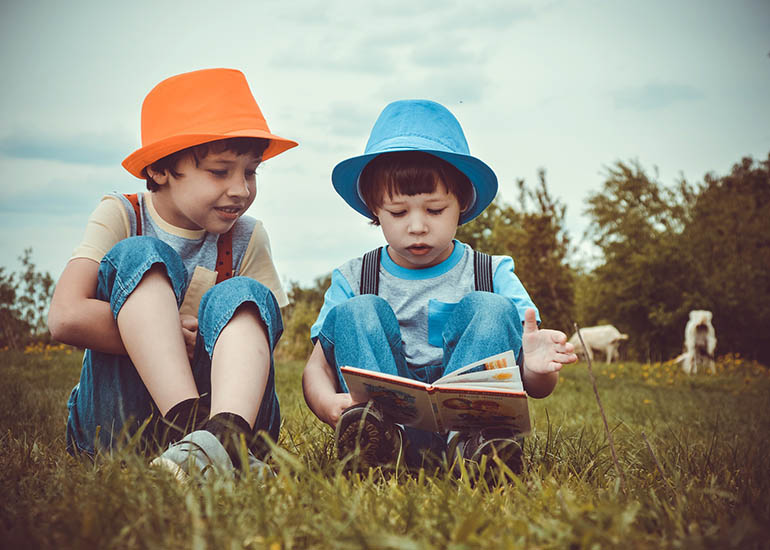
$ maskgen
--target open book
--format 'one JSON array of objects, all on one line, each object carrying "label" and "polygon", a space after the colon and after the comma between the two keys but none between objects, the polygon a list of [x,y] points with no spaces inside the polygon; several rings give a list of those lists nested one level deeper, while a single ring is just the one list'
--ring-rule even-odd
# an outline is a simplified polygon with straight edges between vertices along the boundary
[{"label": "open book", "polygon": [[429,431],[469,430],[496,425],[512,426],[521,433],[530,432],[530,426],[527,397],[523,387],[520,371],[511,350],[462,367],[430,384],[397,376],[346,366],[340,367],[354,401],[359,402],[375,401],[394,422]]}]

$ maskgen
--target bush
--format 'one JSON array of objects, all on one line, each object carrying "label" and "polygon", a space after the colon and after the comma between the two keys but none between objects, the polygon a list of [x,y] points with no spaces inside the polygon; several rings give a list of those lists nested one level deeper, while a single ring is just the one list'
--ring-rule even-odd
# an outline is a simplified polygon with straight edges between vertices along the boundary
[{"label": "bush", "polygon": [[49,341],[50,337],[47,327],[47,314],[54,286],[54,282],[49,273],[39,273],[31,259],[33,249],[27,248],[19,258],[22,268],[18,273],[6,273],[5,268],[0,267],[0,347],[14,349],[19,349],[32,342]]}]

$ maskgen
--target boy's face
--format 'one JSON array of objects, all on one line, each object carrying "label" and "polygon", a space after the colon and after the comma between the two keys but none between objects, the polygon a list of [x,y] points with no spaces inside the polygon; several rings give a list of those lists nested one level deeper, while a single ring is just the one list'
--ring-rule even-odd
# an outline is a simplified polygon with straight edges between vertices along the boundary
[{"label": "boy's face", "polygon": [[444,184],[439,184],[433,192],[409,196],[399,194],[392,196],[385,195],[382,206],[374,212],[378,219],[389,246],[387,250],[391,258],[397,265],[412,269],[426,268],[436,265],[449,257],[453,249],[453,240],[456,232],[461,211],[457,198],[446,190]]},{"label": "boy's face", "polygon": [[197,230],[204,229],[208,232],[218,234],[226,233],[254,201],[256,194],[256,176],[255,171],[261,160],[252,154],[239,155],[229,150],[219,153],[210,153],[196,164],[195,159],[191,154],[182,158],[176,167],[177,177],[169,171],[149,173],[161,188],[153,194],[153,204],[163,219],[173,225],[184,229]]}]

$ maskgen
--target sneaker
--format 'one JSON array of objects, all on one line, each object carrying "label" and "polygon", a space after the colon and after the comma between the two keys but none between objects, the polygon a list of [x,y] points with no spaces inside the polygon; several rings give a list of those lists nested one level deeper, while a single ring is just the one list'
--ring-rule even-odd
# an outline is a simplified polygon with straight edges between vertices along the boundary
[{"label": "sneaker", "polygon": [[267,478],[275,477],[276,475],[272,468],[267,463],[257,458],[249,449],[247,456],[248,469],[249,473],[264,481]]},{"label": "sneaker", "polygon": [[[165,452],[151,462],[151,466],[167,470],[173,474],[179,481],[185,481],[196,476],[206,479],[216,476],[228,476],[235,477],[236,471],[232,461],[225,448],[216,436],[206,430],[199,430],[190,433],[177,442],[171,444]],[[270,466],[255,457],[249,449],[246,455],[248,472],[255,474],[260,478],[271,477],[275,475]]]},{"label": "sneaker", "polygon": [[449,451],[448,455],[453,462],[460,458],[473,463],[475,467],[480,466],[483,457],[487,455],[487,465],[494,464],[493,457],[497,457],[504,464],[515,474],[519,475],[523,470],[522,436],[512,428],[501,426],[499,427],[487,427],[477,431],[469,432],[457,432],[448,443]]},{"label": "sneaker", "polygon": [[205,430],[198,430],[188,434],[178,441],[169,445],[168,449],[151,462],[151,466],[167,470],[173,474],[179,481],[185,481],[193,476],[199,476],[205,479],[217,475],[226,475],[234,473],[234,466],[222,443],[211,433]]},{"label": "sneaker", "polygon": [[353,405],[342,412],[337,424],[335,436],[336,446],[339,460],[349,457],[353,457],[360,468],[373,467],[395,462],[401,454],[403,443],[403,433],[400,427],[386,418],[378,407],[371,403]]}]

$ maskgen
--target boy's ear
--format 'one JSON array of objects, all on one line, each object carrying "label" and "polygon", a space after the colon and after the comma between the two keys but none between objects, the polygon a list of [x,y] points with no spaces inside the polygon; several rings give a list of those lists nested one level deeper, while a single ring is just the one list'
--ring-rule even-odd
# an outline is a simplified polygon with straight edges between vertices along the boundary
[{"label": "boy's ear", "polygon": [[153,181],[159,185],[163,185],[167,183],[169,178],[168,170],[165,169],[161,171],[154,170],[151,166],[147,166],[146,171],[148,175]]}]

